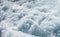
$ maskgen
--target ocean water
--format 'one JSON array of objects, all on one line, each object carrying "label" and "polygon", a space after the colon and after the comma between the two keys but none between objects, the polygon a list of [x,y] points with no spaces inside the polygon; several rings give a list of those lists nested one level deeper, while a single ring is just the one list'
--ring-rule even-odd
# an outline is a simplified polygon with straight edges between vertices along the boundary
[{"label": "ocean water", "polygon": [[60,0],[0,0],[0,37],[60,37]]}]

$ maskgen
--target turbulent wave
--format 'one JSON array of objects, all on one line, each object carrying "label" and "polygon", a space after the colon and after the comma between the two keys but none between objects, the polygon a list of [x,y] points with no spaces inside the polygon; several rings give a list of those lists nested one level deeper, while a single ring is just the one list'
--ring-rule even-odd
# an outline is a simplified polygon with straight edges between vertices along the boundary
[{"label": "turbulent wave", "polygon": [[60,35],[60,9],[59,11],[60,5],[59,0],[0,0],[0,37],[59,37]]}]

